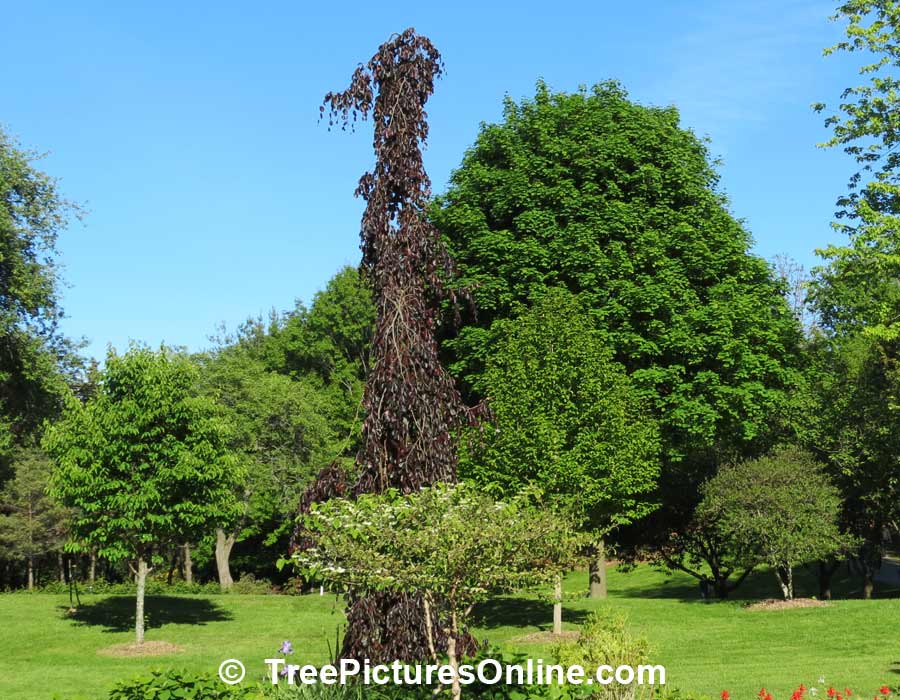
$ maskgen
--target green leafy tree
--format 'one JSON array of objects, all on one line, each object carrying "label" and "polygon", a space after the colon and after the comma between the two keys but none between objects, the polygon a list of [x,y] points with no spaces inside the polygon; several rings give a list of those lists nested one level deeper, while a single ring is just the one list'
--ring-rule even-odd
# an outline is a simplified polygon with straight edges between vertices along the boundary
[{"label": "green leafy tree", "polygon": [[[329,424],[330,404],[319,383],[302,376],[295,378],[268,370],[262,361],[239,342],[201,358],[201,393],[216,401],[223,408],[223,417],[230,427],[228,443],[235,457],[242,463],[248,477],[238,486],[238,496],[243,506],[243,516],[229,528],[223,523],[216,527],[215,555],[219,580],[223,589],[231,588],[230,555],[236,542],[248,539],[257,544],[257,558],[269,554],[268,563],[277,560],[274,550],[283,551],[296,511],[297,495],[319,470],[340,453],[342,436],[336,434]],[[265,568],[266,560],[257,565]]]},{"label": "green leafy tree", "polygon": [[726,465],[703,488],[703,499],[697,509],[697,520],[711,522],[724,538],[738,543],[751,559],[750,563],[764,563],[771,567],[775,573],[785,599],[793,599],[793,567],[833,555],[845,548],[847,541],[837,526],[842,502],[838,490],[828,479],[821,467],[809,453],[793,448],[783,447],[759,458]]},{"label": "green leafy tree", "polygon": [[[823,462],[830,478],[839,489],[842,497],[841,525],[860,542],[853,558],[862,579],[864,597],[871,597],[874,590],[874,578],[882,563],[884,528],[898,529],[900,521],[900,354],[897,343],[865,333],[852,335],[819,335],[809,344],[804,390],[798,393],[796,429],[800,440]],[[823,585],[821,594],[827,598],[828,572],[833,573],[837,562],[823,562],[820,573]]]},{"label": "green leafy tree", "polygon": [[65,390],[62,368],[68,368],[72,363],[76,348],[57,331],[61,313],[57,298],[59,282],[56,254],[56,238],[77,209],[60,196],[56,181],[33,166],[38,154],[21,150],[11,138],[0,129],[0,481],[9,476],[8,467],[14,444],[27,444],[29,436],[36,432],[44,419],[59,410]]},{"label": "green leafy tree", "polygon": [[0,492],[0,550],[6,558],[24,560],[26,564],[28,590],[34,587],[35,560],[51,552],[60,552],[66,541],[73,512],[60,506],[47,492],[51,470],[51,465],[45,454],[35,449],[16,450],[13,462],[15,475]]},{"label": "green leafy tree", "polygon": [[463,450],[459,474],[475,481],[496,497],[506,498],[529,485],[536,485],[596,537],[591,562],[591,592],[597,596],[605,595],[604,537],[617,528],[645,516],[656,507],[653,495],[660,469],[658,432],[620,364],[613,361],[603,335],[570,293],[552,289],[528,311],[515,320],[495,322],[493,329],[500,337],[487,361],[481,385],[486,393],[493,418],[491,425],[473,430]]},{"label": "green leafy tree", "polygon": [[828,114],[825,124],[832,129],[832,137],[820,146],[828,148],[841,147],[858,165],[838,203],[836,228],[849,235],[845,242],[818,251],[825,263],[814,270],[809,299],[822,320],[824,334],[811,345],[804,398],[808,408],[798,422],[803,439],[826,463],[844,498],[843,524],[862,541],[854,559],[862,572],[864,595],[870,597],[874,588],[874,574],[881,565],[883,527],[897,528],[898,483],[900,468],[897,458],[898,361],[900,354],[900,155],[896,150],[900,120],[896,72],[900,62],[896,48],[900,35],[900,6],[885,0],[851,0],[840,5],[833,19],[845,22],[845,39],[825,50],[826,55],[850,53],[865,56],[859,69],[861,84],[844,89],[836,110],[821,103],[814,108]]},{"label": "green leafy tree", "polygon": [[[475,486],[439,484],[404,496],[393,489],[381,495],[361,494],[355,500],[337,499],[314,505],[304,520],[305,532],[312,545],[293,554],[293,563],[306,574],[350,590],[363,589],[421,595],[430,656],[437,659],[435,620],[446,626],[448,662],[456,672],[460,664],[457,649],[474,606],[493,594],[516,591],[545,583],[572,562],[578,541],[568,521],[552,511],[532,506],[533,496],[497,502]],[[453,697],[459,699],[461,692],[458,676],[452,682]]]},{"label": "green leafy tree", "polygon": [[57,464],[51,480],[51,492],[66,506],[78,509],[73,532],[74,542],[85,547],[95,546],[99,555],[110,560],[133,560],[137,586],[135,641],[144,642],[144,595],[146,579],[154,552],[191,540],[240,515],[235,492],[245,476],[227,448],[226,428],[213,401],[196,395],[197,369],[187,356],[164,349],[156,352],[135,346],[122,356],[109,353],[98,392],[83,405],[72,397],[61,420],[47,431],[43,445]]},{"label": "green leafy tree", "polygon": [[498,335],[494,322],[517,315],[549,288],[562,287],[580,295],[615,355],[659,419],[667,469],[663,475],[666,498],[695,499],[697,484],[713,471],[719,455],[737,455],[761,449],[770,438],[774,418],[783,408],[786,387],[792,385],[799,326],[784,298],[783,286],[765,261],[749,253],[752,237],[729,212],[705,143],[680,125],[677,109],[647,107],[632,102],[619,84],[610,81],[573,94],[555,93],[539,82],[535,98],[517,103],[507,98],[502,123],[485,125],[430,213],[449,243],[462,283],[471,288],[479,314],[443,345],[453,358],[453,368],[477,397],[485,396],[483,366]]}]

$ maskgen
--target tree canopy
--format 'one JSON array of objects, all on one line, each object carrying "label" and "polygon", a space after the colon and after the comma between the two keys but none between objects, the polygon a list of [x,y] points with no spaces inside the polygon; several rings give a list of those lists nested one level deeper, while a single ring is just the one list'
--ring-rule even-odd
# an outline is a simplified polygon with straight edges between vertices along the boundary
[{"label": "tree canopy", "polygon": [[549,288],[566,287],[581,298],[615,354],[660,420],[664,450],[669,461],[693,459],[712,463],[718,454],[741,453],[765,441],[792,378],[800,329],[767,262],[750,253],[751,237],[742,224],[730,214],[705,143],[680,125],[677,109],[648,107],[632,102],[619,84],[610,81],[572,94],[556,93],[540,82],[534,98],[517,103],[507,98],[502,123],[485,125],[430,214],[451,248],[462,284],[471,290],[479,313],[443,344],[452,358],[454,372],[464,379],[476,399],[486,394],[482,368],[498,335],[495,321],[517,315]]},{"label": "tree canopy", "polygon": [[77,509],[73,525],[73,545],[95,546],[99,555],[114,561],[122,559],[135,560],[138,580],[137,641],[143,641],[143,584],[154,552],[165,546],[194,540],[212,528],[233,522],[240,512],[235,489],[246,477],[227,448],[226,428],[214,403],[196,395],[197,369],[187,356],[164,349],[157,351],[135,346],[123,355],[109,354],[98,393],[83,405],[71,397],[61,420],[48,430],[43,444],[56,463],[50,490],[64,505]]}]

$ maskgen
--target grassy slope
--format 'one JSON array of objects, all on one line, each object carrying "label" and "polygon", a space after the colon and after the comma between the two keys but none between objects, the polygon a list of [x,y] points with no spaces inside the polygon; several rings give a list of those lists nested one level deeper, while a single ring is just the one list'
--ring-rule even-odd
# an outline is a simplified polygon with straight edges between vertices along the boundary
[{"label": "grassy slope", "polygon": [[[153,659],[113,658],[98,655],[96,650],[131,640],[133,600],[125,597],[84,596],[76,620],[66,616],[68,597],[50,595],[0,594],[0,698],[15,700],[47,700],[55,694],[74,700],[99,700],[113,682],[157,666],[177,666],[213,672],[225,657],[244,660],[251,676],[263,673],[262,659],[274,655],[282,639],[292,639],[300,662],[324,662],[342,616],[333,596],[195,596],[150,598],[148,640],[165,640],[186,648],[179,656]],[[864,697],[870,697],[881,683],[897,684],[900,667],[900,647],[896,632],[900,617],[900,599],[837,601],[828,608],[751,612],[743,609],[743,600],[705,605],[699,601],[695,582],[687,576],[665,577],[646,566],[628,574],[610,571],[610,603],[627,610],[634,626],[649,637],[654,647],[653,662],[666,664],[669,684],[715,696],[725,687],[737,697],[751,699],[762,684],[784,699],[798,682],[812,683],[822,674],[837,686],[851,685]],[[548,648],[509,641],[518,636],[548,627],[550,606],[525,597],[499,599],[480,610],[476,634],[508,649],[518,649],[549,660]],[[565,626],[573,628],[597,602],[578,599],[566,604]],[[752,597],[774,595],[769,577],[760,575],[739,592]],[[586,587],[586,575],[574,573],[567,581],[567,592],[578,593]],[[852,581],[839,582],[838,591],[852,595]]]}]

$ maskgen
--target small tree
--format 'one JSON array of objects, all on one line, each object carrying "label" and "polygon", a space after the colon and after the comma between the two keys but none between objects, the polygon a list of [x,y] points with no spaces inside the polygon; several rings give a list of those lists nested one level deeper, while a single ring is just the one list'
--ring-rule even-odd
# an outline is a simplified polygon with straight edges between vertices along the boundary
[{"label": "small tree", "polygon": [[15,476],[0,492],[0,551],[11,558],[25,559],[27,571],[27,586],[30,591],[34,585],[35,559],[51,551],[60,552],[66,539],[71,513],[56,502],[46,492],[50,476],[51,466],[45,454],[36,449],[16,451],[13,461]]},{"label": "small tree", "polygon": [[827,557],[841,550],[847,544],[837,525],[841,504],[839,492],[830,482],[810,454],[794,448],[784,447],[758,459],[741,462],[725,467],[703,487],[703,499],[697,509],[697,519],[713,522],[722,535],[738,544],[755,561],[769,565],[774,570],[785,599],[793,599],[793,566]]},{"label": "small tree", "polygon": [[474,605],[495,593],[510,592],[545,583],[571,562],[578,542],[567,521],[553,512],[532,506],[525,497],[497,503],[471,485],[438,485],[404,496],[393,490],[381,495],[361,495],[355,500],[335,499],[313,506],[304,523],[313,547],[294,553],[293,562],[306,573],[349,589],[365,589],[417,594],[424,602],[424,617],[430,655],[437,658],[432,613],[447,626],[439,632],[446,634],[448,661],[454,670],[453,697],[458,700],[461,693],[457,671],[459,662],[458,646]]},{"label": "small tree", "polygon": [[[506,497],[533,483],[575,516],[581,526],[594,534],[590,563],[591,597],[606,597],[604,538],[618,527],[629,524],[654,510],[653,492],[660,471],[658,431],[626,375],[623,366],[613,361],[607,342],[578,303],[578,299],[565,290],[551,289],[517,320],[496,322],[501,331],[496,351],[487,359],[483,380],[494,424],[485,430],[475,428],[470,440],[465,442],[460,467],[461,476],[475,480],[496,497]],[[555,618],[560,622],[558,601]]]},{"label": "small tree", "polygon": [[144,589],[154,551],[194,539],[237,515],[236,486],[244,476],[226,448],[224,426],[212,401],[195,396],[197,369],[186,356],[163,349],[157,352],[135,346],[122,357],[110,352],[98,393],[83,405],[71,398],[61,421],[49,429],[43,444],[56,461],[51,490],[64,504],[80,509],[75,522],[75,539],[85,547],[96,546],[99,555],[111,560],[132,559],[137,586],[135,631],[137,644],[144,641]]}]

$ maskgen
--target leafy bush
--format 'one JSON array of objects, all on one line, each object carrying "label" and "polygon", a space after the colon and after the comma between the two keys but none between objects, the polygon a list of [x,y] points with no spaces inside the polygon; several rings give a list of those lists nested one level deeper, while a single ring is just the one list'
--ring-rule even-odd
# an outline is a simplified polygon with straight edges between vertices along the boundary
[{"label": "leafy bush", "polygon": [[[649,643],[645,638],[633,635],[628,629],[626,615],[605,606],[590,614],[582,628],[580,637],[574,641],[563,642],[557,645],[554,651],[559,663],[565,666],[578,665],[585,669],[593,669],[602,664],[614,667],[625,665],[635,668],[642,664],[649,663]],[[607,685],[577,686],[572,695],[611,698],[617,700],[630,700],[650,690],[647,686],[614,684]]]},{"label": "leafy bush", "polygon": [[229,592],[240,594],[255,594],[262,595],[272,593],[272,583],[267,579],[263,578],[257,580],[253,574],[248,573],[242,575],[239,580],[234,582]]},{"label": "leafy bush", "polygon": [[185,671],[169,669],[152,671],[150,677],[140,677],[118,683],[109,694],[108,700],[250,700],[258,696],[253,686],[227,686],[219,679],[208,674],[195,674]]}]

